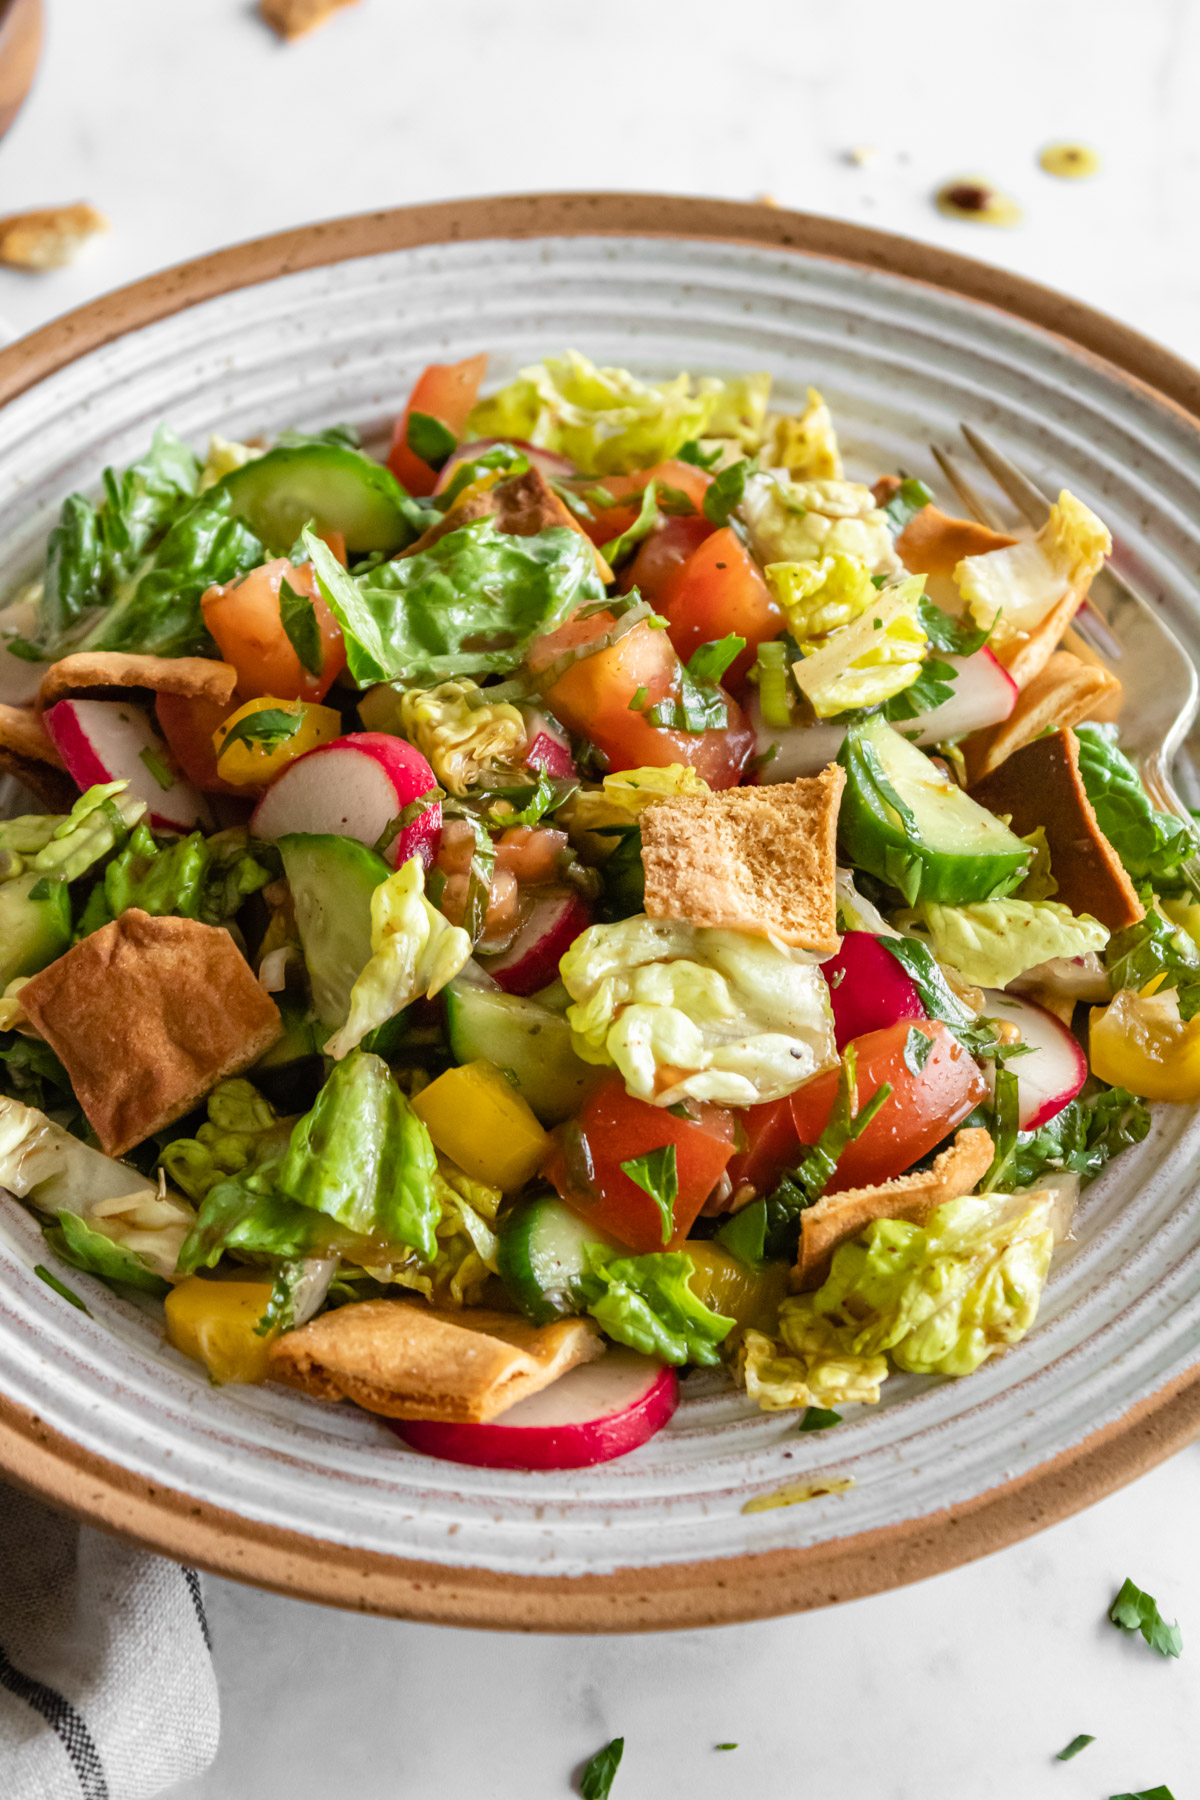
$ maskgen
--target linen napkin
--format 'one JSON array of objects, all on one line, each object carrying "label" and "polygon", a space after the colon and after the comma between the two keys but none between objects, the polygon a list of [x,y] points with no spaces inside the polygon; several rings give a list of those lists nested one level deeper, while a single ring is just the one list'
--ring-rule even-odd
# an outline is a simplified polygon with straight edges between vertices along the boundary
[{"label": "linen napkin", "polygon": [[0,1793],[4,1800],[144,1800],[205,1769],[216,1753],[219,1731],[218,1699],[200,1581],[197,1572],[134,1548],[59,1515],[10,1488],[0,1486]]}]

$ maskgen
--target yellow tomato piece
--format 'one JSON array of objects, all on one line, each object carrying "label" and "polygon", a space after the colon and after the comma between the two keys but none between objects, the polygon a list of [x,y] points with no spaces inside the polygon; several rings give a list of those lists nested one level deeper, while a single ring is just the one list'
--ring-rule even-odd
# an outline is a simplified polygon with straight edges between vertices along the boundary
[{"label": "yellow tomato piece", "polygon": [[342,734],[342,716],[334,709],[318,704],[266,696],[248,701],[219,725],[212,738],[219,777],[235,786],[265,786],[291,761]]},{"label": "yellow tomato piece", "polygon": [[1093,1073],[1105,1082],[1124,1087],[1143,1099],[1179,1103],[1200,1102],[1200,1015],[1187,1022],[1180,1021],[1174,988],[1153,995],[1124,989],[1104,1008],[1092,1008],[1088,1050]]},{"label": "yellow tomato piece", "polygon": [[164,1301],[168,1341],[181,1353],[206,1365],[213,1382],[253,1384],[264,1381],[269,1374],[268,1349],[274,1333],[262,1337],[254,1331],[269,1302],[273,1284],[259,1281],[220,1281],[191,1275],[174,1286]]},{"label": "yellow tomato piece", "polygon": [[694,1272],[690,1284],[692,1292],[710,1309],[737,1322],[740,1327],[750,1327],[772,1337],[777,1333],[779,1305],[788,1293],[788,1266],[783,1263],[768,1263],[761,1269],[751,1268],[715,1241],[689,1241],[681,1248],[692,1260]]},{"label": "yellow tomato piece", "polygon": [[464,1066],[449,1069],[413,1098],[412,1107],[425,1124],[435,1146],[460,1167],[468,1176],[509,1193],[517,1191],[535,1174],[546,1153],[549,1138],[525,1100],[516,1093],[500,1069],[484,1058]]}]

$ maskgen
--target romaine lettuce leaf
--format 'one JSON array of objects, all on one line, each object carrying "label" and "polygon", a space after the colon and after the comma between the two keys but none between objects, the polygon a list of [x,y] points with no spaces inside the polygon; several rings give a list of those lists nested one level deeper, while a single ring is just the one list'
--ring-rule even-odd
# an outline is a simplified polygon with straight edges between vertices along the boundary
[{"label": "romaine lettuce leaf", "polygon": [[533,639],[559,626],[579,605],[604,599],[589,540],[576,531],[558,526],[528,538],[499,531],[491,517],[484,517],[442,537],[424,551],[380,565],[358,580],[347,573],[324,544],[307,530],[302,534],[324,597],[343,629],[350,673],[361,686],[396,679],[415,681],[507,671],[519,665]]},{"label": "romaine lettuce leaf", "polygon": [[220,1180],[239,1174],[262,1159],[269,1140],[282,1150],[278,1117],[272,1104],[245,1078],[231,1078],[218,1083],[207,1098],[207,1121],[198,1127],[195,1138],[177,1137],[163,1147],[158,1161],[170,1179],[195,1202],[202,1202]]},{"label": "romaine lettuce leaf", "polygon": [[1084,593],[1113,546],[1107,527],[1086,506],[1064,489],[1035,538],[961,560],[955,569],[953,578],[977,625],[994,629],[1001,640],[1020,632],[1032,632],[1068,592]]},{"label": "romaine lettuce leaf", "polygon": [[787,1299],[781,1304],[779,1317],[780,1343],[751,1328],[745,1332],[736,1363],[736,1374],[750,1396],[763,1410],[773,1411],[814,1406],[823,1408],[848,1403],[877,1403],[881,1384],[889,1374],[886,1358],[879,1354],[859,1355],[850,1347],[855,1329],[812,1314],[810,1306]]},{"label": "romaine lettuce leaf", "polygon": [[1060,902],[1018,900],[1012,896],[958,907],[929,902],[921,903],[916,916],[938,960],[956,970],[968,983],[1001,989],[1027,970],[1054,957],[1074,957],[1105,948],[1110,935],[1105,927],[1088,915],[1074,915]]},{"label": "romaine lettuce leaf", "polygon": [[725,383],[711,377],[694,384],[685,372],[666,382],[646,384],[622,368],[600,368],[579,352],[570,350],[523,369],[515,380],[477,404],[467,422],[467,437],[520,439],[567,456],[583,474],[613,474],[650,466],[672,458],[686,441],[718,430],[713,418],[720,420],[723,435],[755,435],[765,411],[766,393],[762,377],[744,377]]},{"label": "romaine lettuce leaf", "polygon": [[60,1210],[55,1224],[44,1223],[42,1229],[48,1243],[62,1260],[107,1282],[113,1282],[161,1297],[169,1291],[169,1283],[133,1251],[92,1226],[73,1212]]},{"label": "romaine lettuce leaf", "polygon": [[585,1247],[586,1266],[579,1285],[587,1309],[610,1338],[673,1365],[689,1363],[711,1366],[720,1362],[719,1346],[736,1322],[711,1311],[692,1291],[689,1282],[695,1266],[686,1252],[661,1252],[635,1257],[615,1257],[597,1244]]},{"label": "romaine lettuce leaf", "polygon": [[1105,962],[1113,994],[1127,988],[1139,993],[1155,976],[1165,976],[1155,992],[1177,991],[1179,1019],[1188,1022],[1200,1011],[1200,953],[1188,933],[1164,917],[1152,905],[1142,920],[1114,934],[1108,942],[1105,953]]},{"label": "romaine lettuce leaf", "polygon": [[829,718],[848,709],[879,705],[910,689],[921,675],[928,644],[919,611],[925,578],[918,575],[876,592],[868,577],[871,597],[850,623],[836,630],[811,651],[801,643],[802,657],[791,666],[797,687],[805,694],[818,718]]},{"label": "romaine lettuce leaf", "polygon": [[[812,958],[767,936],[636,916],[588,928],[562,956],[559,975],[575,1003],[566,1011],[575,1050],[585,1062],[618,1067],[631,1094],[663,1107],[690,1097],[738,1106],[784,1097],[811,1075],[837,1062],[826,985]],[[670,1069],[670,1083],[662,1088],[658,1072]]]},{"label": "romaine lettuce leaf", "polygon": [[[36,873],[68,881],[77,880],[125,839],[146,813],[146,803],[128,794],[126,780],[92,786],[83,793],[67,816],[60,818],[51,817],[45,822],[50,828],[50,839],[29,860],[29,865]],[[19,828],[24,821],[13,820],[10,826]]]},{"label": "romaine lettuce leaf", "polygon": [[382,1245],[410,1245],[427,1262],[437,1256],[436,1226],[441,1212],[435,1185],[437,1162],[427,1130],[407,1102],[383,1059],[357,1050],[336,1064],[311,1110],[295,1126],[278,1176],[281,1193]]},{"label": "romaine lettuce leaf", "polygon": [[[794,480],[842,480],[844,472],[832,416],[827,405],[817,390],[809,387],[805,407],[800,414],[770,413],[764,419],[760,443],[748,445],[760,450],[760,461],[764,467],[785,468]],[[717,424],[710,423],[710,432],[718,433]]]},{"label": "romaine lettuce leaf", "polygon": [[353,984],[347,1021],[324,1046],[327,1054],[337,1059],[347,1056],[371,1030],[386,1023],[420,995],[435,996],[457,974],[472,954],[472,937],[460,927],[454,926],[424,896],[424,867],[416,855],[372,891],[371,899],[371,958]]},{"label": "romaine lettuce leaf", "polygon": [[831,1320],[845,1330],[848,1350],[861,1357],[888,1353],[897,1366],[913,1373],[963,1375],[972,1372],[989,1356],[1019,1340],[1034,1323],[1053,1252],[1052,1195],[1041,1191],[1030,1195],[988,1194],[952,1200],[935,1209],[923,1228],[898,1219],[875,1220],[858,1238],[836,1249],[827,1281],[814,1293],[783,1302],[780,1326],[785,1335],[815,1319]]},{"label": "romaine lettuce leaf", "polygon": [[749,528],[754,553],[763,564],[792,562],[818,564],[826,557],[845,556],[864,564],[871,573],[902,575],[886,514],[876,506],[871,489],[860,484],[835,480],[786,481],[769,472],[750,477],[739,509]]},{"label": "romaine lettuce leaf", "polygon": [[404,736],[426,756],[440,785],[451,795],[464,796],[474,784],[517,779],[523,765],[527,734],[526,721],[516,705],[488,702],[474,681],[465,678],[428,688],[409,688],[399,697],[398,716]]},{"label": "romaine lettuce leaf", "polygon": [[1083,725],[1076,727],[1080,776],[1102,832],[1112,845],[1127,871],[1136,880],[1149,880],[1158,889],[1180,886],[1182,862],[1197,851],[1196,839],[1185,820],[1153,809],[1136,771],[1117,745],[1115,727]]},{"label": "romaine lettuce leaf", "polygon": [[77,929],[77,937],[86,936],[134,906],[155,916],[177,915],[216,925],[236,913],[245,898],[270,882],[275,855],[270,846],[258,846],[252,853],[245,828],[235,828],[206,840],[200,831],[160,844],[144,821],[136,826],[126,847],[111,861],[87,898]]}]

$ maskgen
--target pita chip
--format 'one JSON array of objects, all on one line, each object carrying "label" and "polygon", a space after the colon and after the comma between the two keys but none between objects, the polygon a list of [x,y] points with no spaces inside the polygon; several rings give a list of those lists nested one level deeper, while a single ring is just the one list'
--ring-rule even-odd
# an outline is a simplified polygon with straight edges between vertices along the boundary
[{"label": "pita chip", "polygon": [[68,812],[78,796],[78,790],[63,768],[59,755],[34,708],[0,704],[0,772],[12,775],[35,794],[42,803],[54,812]]},{"label": "pita chip", "polygon": [[1034,741],[1044,730],[1071,726],[1095,715],[1098,708],[1119,701],[1122,684],[1099,664],[1086,664],[1069,651],[1056,651],[1020,695],[1009,718],[963,740],[962,747],[971,786],[980,782],[1021,747]]},{"label": "pita chip", "polygon": [[373,1300],[338,1308],[275,1340],[270,1351],[270,1377],[322,1400],[350,1399],[367,1410],[392,1418],[471,1423],[486,1422],[579,1364],[603,1355],[604,1343],[592,1321],[576,1317],[538,1328],[519,1316],[480,1309],[440,1310],[412,1300]]},{"label": "pita chip", "polygon": [[172,658],[115,652],[77,652],[51,664],[42,680],[39,695],[39,706],[46,710],[62,698],[99,689],[140,689],[227,704],[233,697],[237,682],[237,671],[229,664],[208,658],[187,656]]}]

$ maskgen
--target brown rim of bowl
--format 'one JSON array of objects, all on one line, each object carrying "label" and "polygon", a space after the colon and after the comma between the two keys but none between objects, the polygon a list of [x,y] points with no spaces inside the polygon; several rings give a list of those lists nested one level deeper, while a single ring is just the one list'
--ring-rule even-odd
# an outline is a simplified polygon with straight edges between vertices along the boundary
[{"label": "brown rim of bowl", "polygon": [[[953,1568],[1067,1517],[1145,1473],[1200,1432],[1199,1368],[1155,1393],[1112,1424],[1025,1475],[950,1509],[829,1544],[649,1569],[625,1568],[606,1576],[521,1577],[381,1556],[248,1520],[132,1474],[83,1450],[16,1403],[0,1395],[0,1470],[17,1485],[81,1519],[178,1560],[285,1594],[383,1615],[468,1627],[589,1632],[684,1628],[774,1616],[871,1594]],[[170,269],[98,299],[0,352],[0,405],[105,342],[209,298],[298,270],[401,248],[460,240],[596,234],[690,238],[792,249],[889,273],[956,293],[1025,320],[1136,383],[1194,422],[1200,417],[1200,374],[1186,362],[1100,312],[1013,274],[903,237],[845,222],[752,204],[640,194],[571,193],[509,196],[404,208],[334,220],[248,242]]]}]

